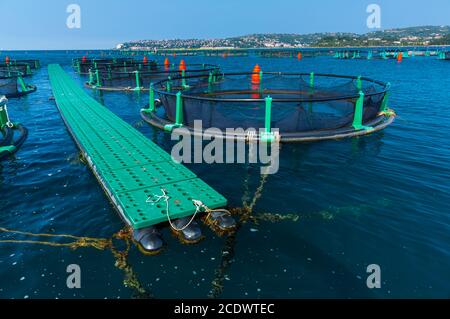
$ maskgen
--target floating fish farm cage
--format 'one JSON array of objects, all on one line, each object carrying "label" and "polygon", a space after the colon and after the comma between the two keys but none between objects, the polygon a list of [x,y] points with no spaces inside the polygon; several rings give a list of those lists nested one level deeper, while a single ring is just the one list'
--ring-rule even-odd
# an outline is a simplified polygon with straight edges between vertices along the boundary
[{"label": "floating fish farm cage", "polygon": [[202,79],[202,76],[207,77],[211,74],[216,74],[220,72],[220,67],[210,64],[186,64],[183,63],[178,66],[166,63],[161,65],[155,63],[139,64],[140,68],[135,64],[133,68],[129,66],[123,67],[111,67],[113,68],[91,70],[89,74],[89,79],[86,85],[91,88],[100,90],[111,91],[148,91],[151,83],[155,83],[164,79],[172,78],[193,76],[194,80],[197,76],[201,76],[197,79]]},{"label": "floating fish farm cage", "polygon": [[402,52],[398,51],[394,52],[384,51],[379,52],[377,51],[369,51],[349,50],[344,51],[339,51],[335,52],[333,57],[336,59],[350,59],[365,60],[363,59],[372,60],[383,60],[396,59],[398,60],[404,58],[412,57],[413,52]]},{"label": "floating fish farm cage", "polygon": [[0,96],[0,161],[3,160],[16,153],[20,147],[24,142],[28,136],[28,132],[26,128],[20,124],[12,123],[10,120],[7,109],[7,100],[4,96]]},{"label": "floating fish farm cage", "polygon": [[298,59],[305,58],[311,58],[316,57],[321,55],[322,53],[318,51],[305,51],[299,52],[301,51],[287,50],[279,50],[267,49],[265,50],[255,50],[255,55],[264,58],[300,58]]},{"label": "floating fish farm cage", "polygon": [[37,90],[34,85],[26,84],[23,78],[23,74],[21,72],[8,70],[0,69],[0,95],[9,98],[20,97],[31,93]]},{"label": "floating fish farm cage", "polygon": [[[346,76],[329,74],[264,72],[254,73],[227,73],[214,76],[202,75],[167,79],[154,84],[150,91],[149,107],[141,110],[141,116],[145,121],[158,128],[168,131],[182,127],[188,129],[190,134],[217,137],[227,139],[251,141],[271,141],[278,140],[285,143],[296,142],[308,142],[366,135],[383,129],[394,121],[395,114],[388,106],[389,84],[363,77]],[[208,128],[216,128],[222,132],[217,136],[207,131]],[[202,120],[200,129],[194,122]]]},{"label": "floating fish farm cage", "polygon": [[108,58],[96,59],[98,58],[89,59],[85,57],[80,58],[72,59],[72,65],[79,75],[89,75],[89,70],[93,69],[97,69],[101,70],[106,69],[109,67],[113,67],[117,65],[123,66],[135,64],[136,62],[131,58]]}]

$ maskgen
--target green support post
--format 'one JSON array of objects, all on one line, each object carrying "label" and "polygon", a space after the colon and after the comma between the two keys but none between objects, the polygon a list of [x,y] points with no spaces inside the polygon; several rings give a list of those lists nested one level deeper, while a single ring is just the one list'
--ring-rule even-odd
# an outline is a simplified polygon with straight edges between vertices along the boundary
[{"label": "green support post", "polygon": [[140,83],[139,72],[140,71],[136,70],[135,73],[136,86],[134,90],[134,91],[138,91],[138,93],[141,89]]},{"label": "green support post", "polygon": [[166,82],[166,88],[167,92],[170,92],[171,90],[171,77],[169,76]]},{"label": "green support post", "polygon": [[213,73],[210,70],[208,78],[208,92],[211,92],[212,88],[212,85],[214,81]]},{"label": "green support post", "polygon": [[32,73],[31,68],[29,64],[27,64],[26,75],[31,75]]},{"label": "green support post", "polygon": [[76,66],[78,74],[79,73],[81,73],[81,70],[80,61],[77,60],[77,65]]},{"label": "green support post", "polygon": [[21,88],[22,92],[27,92],[28,90],[28,89],[22,77],[23,76],[19,76],[17,79]]},{"label": "green support post", "polygon": [[154,112],[155,110],[155,105],[154,90],[153,83],[150,84],[149,97],[149,110],[150,112]]},{"label": "green support post", "polygon": [[175,123],[171,124],[165,125],[164,130],[170,132],[174,131],[172,130],[183,126],[183,107],[182,94],[180,90],[176,95],[176,108]]},{"label": "green support post", "polygon": [[210,86],[213,82],[213,74],[210,70],[208,79],[208,83]]},{"label": "green support post", "polygon": [[354,129],[359,130],[368,130],[372,127],[364,126],[362,122],[363,121],[364,101],[365,95],[363,91],[359,91],[359,97],[357,100],[355,107],[353,124],[352,125]]},{"label": "green support post", "polygon": [[94,82],[92,70],[90,68],[89,70],[89,85],[93,85],[94,83],[92,82]]},{"label": "green support post", "polygon": [[360,92],[362,89],[362,81],[361,76],[358,76],[356,83],[357,88]]},{"label": "green support post", "polygon": [[275,140],[275,136],[271,128],[272,103],[273,99],[269,96],[268,95],[265,99],[265,129],[263,133],[261,135],[261,141],[270,143],[274,141]]},{"label": "green support post", "polygon": [[310,75],[310,88],[314,88],[314,79],[315,75],[314,72],[311,72]]},{"label": "green support post", "polygon": [[101,85],[100,80],[99,71],[97,68],[95,73],[96,75],[96,87],[100,87]]},{"label": "green support post", "polygon": [[389,116],[394,115],[396,114],[391,110],[389,109],[388,105],[389,93],[390,83],[387,83],[386,92],[382,101],[381,107],[380,108],[380,112],[385,114]]},{"label": "green support post", "polygon": [[186,83],[185,74],[185,70],[182,70],[182,88],[184,89],[188,88],[187,84]]},{"label": "green support post", "polygon": [[386,92],[381,104],[380,111],[382,113],[386,113],[388,110],[388,104],[389,92]]},{"label": "green support post", "polygon": [[263,89],[262,83],[263,79],[263,71],[260,71],[260,76],[259,74],[260,79],[260,83],[259,84],[260,88],[260,92],[262,95]]}]

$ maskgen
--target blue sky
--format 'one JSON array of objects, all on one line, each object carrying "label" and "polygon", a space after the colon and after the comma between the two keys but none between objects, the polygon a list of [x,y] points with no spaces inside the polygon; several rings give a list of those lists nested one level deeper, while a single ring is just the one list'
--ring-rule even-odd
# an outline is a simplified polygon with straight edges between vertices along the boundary
[{"label": "blue sky", "polygon": [[[380,4],[382,11],[382,28],[386,28],[425,25],[450,25],[450,0],[430,0],[426,1],[412,0],[274,0],[145,0],[130,0],[126,1],[112,0],[0,0],[0,10],[2,17],[2,31],[0,31],[0,50],[17,49],[99,49],[112,48],[118,43],[130,40],[180,38],[214,38],[259,33],[302,33],[325,32],[351,32],[364,33],[370,31],[366,25],[367,14],[366,9],[367,5],[373,3]],[[65,21],[69,15],[66,11],[67,6],[73,3],[80,5],[82,29],[68,29]]]}]

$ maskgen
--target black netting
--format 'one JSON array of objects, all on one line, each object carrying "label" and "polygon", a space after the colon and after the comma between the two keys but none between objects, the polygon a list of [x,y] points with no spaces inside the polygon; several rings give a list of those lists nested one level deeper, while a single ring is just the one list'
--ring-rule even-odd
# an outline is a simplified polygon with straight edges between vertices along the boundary
[{"label": "black netting", "polygon": [[[229,75],[225,74],[214,83],[203,77],[203,81],[188,78],[184,80],[190,87],[183,90],[181,80],[163,81],[156,84],[156,88],[169,120],[174,121],[176,113],[176,98],[175,94],[179,89],[182,93],[183,115],[183,124],[192,127],[195,120],[202,120],[203,128],[214,127],[223,130],[229,128],[258,129],[264,127],[266,103],[264,99],[268,96],[272,97],[272,112],[271,127],[279,129],[281,133],[290,133],[316,130],[335,129],[351,126],[354,119],[355,106],[361,89],[365,93],[363,112],[363,121],[367,122],[375,118],[379,113],[385,93],[385,85],[368,79],[361,79],[346,77],[316,75],[312,78],[306,74],[264,74],[261,85],[251,83],[252,74],[239,74]],[[169,84],[171,91],[167,92]]]},{"label": "black netting", "polygon": [[39,60],[31,59],[22,59],[20,60],[13,60],[11,63],[11,65],[24,64],[28,65],[30,68],[31,69],[36,69],[40,68],[40,62]]},{"label": "black netting", "polygon": [[15,72],[15,73],[19,72],[23,75],[27,75],[30,74],[30,68],[28,64],[22,63],[10,64],[6,64],[2,63],[4,64],[0,64],[0,70],[2,71],[9,72],[7,71]]},{"label": "black netting", "polygon": [[128,65],[136,63],[133,59],[127,58],[122,58],[100,59],[88,59],[84,60],[82,58],[73,60],[73,65],[79,73],[84,74],[88,74],[90,69],[105,69],[112,66],[119,65],[123,66],[124,65]]},{"label": "black netting", "polygon": [[17,77],[13,76],[11,77],[3,76],[1,70],[0,73],[0,96],[4,95],[7,96],[12,96],[17,94],[18,92],[17,81]]},{"label": "black netting", "polygon": [[[155,83],[169,77],[179,77],[181,74],[177,66],[173,65],[168,66],[158,65],[153,63],[149,63],[136,70],[132,68],[130,71],[130,66],[124,67],[116,67],[98,71],[98,77],[100,83],[97,83],[97,75],[93,74],[92,78],[93,84],[98,84],[103,88],[119,89],[120,90],[141,87],[148,88],[151,83]],[[218,72],[218,67],[206,64],[188,64],[186,67],[185,76],[207,75],[211,72]],[[129,71],[124,71],[125,68]]]}]

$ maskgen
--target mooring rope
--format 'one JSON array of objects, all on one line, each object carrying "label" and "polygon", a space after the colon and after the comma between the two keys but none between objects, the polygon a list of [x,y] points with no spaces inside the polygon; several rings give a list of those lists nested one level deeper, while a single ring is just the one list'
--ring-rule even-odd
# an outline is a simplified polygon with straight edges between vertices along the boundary
[{"label": "mooring rope", "polygon": [[[94,248],[98,250],[105,250],[109,249],[115,259],[115,266],[124,272],[125,277],[123,282],[125,287],[129,288],[134,290],[134,295],[138,298],[153,298],[146,291],[140,283],[137,277],[128,261],[128,257],[131,246],[132,236],[131,229],[125,229],[116,233],[110,238],[102,238],[82,237],[66,234],[57,234],[35,233],[21,231],[0,227],[0,233],[4,233],[23,236],[41,238],[65,239],[69,239],[72,241],[65,243],[61,243],[45,240],[22,240],[10,239],[0,240],[0,244],[22,244],[41,245],[55,247],[64,247],[73,250],[81,248]],[[120,240],[124,241],[126,245],[125,249],[121,251],[117,249],[113,242],[114,239]]]}]

